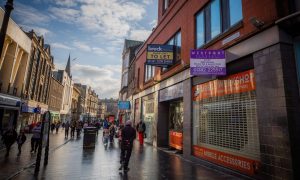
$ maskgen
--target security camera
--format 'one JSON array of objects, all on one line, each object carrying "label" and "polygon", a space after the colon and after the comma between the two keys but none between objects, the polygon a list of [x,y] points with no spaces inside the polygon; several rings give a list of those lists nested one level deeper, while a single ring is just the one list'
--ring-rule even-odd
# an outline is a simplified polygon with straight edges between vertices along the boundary
[{"label": "security camera", "polygon": [[262,28],[265,23],[264,22],[260,20],[255,17],[251,17],[249,20],[251,24],[255,26],[255,27],[259,29]]}]

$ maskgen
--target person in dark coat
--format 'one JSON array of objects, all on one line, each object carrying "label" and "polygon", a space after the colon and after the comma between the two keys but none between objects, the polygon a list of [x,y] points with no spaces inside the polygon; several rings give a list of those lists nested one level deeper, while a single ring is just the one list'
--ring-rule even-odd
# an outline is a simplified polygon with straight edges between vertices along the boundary
[{"label": "person in dark coat", "polygon": [[23,144],[25,143],[26,139],[27,139],[24,131],[21,131],[17,138],[17,141],[16,139],[18,146],[18,151],[19,149],[18,156],[22,155],[21,154],[21,149]]},{"label": "person in dark coat", "polygon": [[6,149],[6,153],[5,157],[8,157],[9,155],[10,149],[11,147],[15,142],[17,138],[17,133],[14,128],[12,128],[8,129],[3,135],[2,138],[4,145],[5,143]]},{"label": "person in dark coat", "polygon": [[120,166],[119,170],[124,170],[124,172],[127,172],[129,170],[128,166],[132,150],[133,144],[134,139],[136,138],[136,134],[135,130],[132,126],[132,122],[130,120],[126,122],[126,126],[122,129],[121,136],[122,134],[121,147],[121,155],[120,159],[121,167]]},{"label": "person in dark coat", "polygon": [[140,145],[143,145],[144,143],[144,137],[146,129],[146,127],[145,123],[141,120],[137,125],[136,129],[138,133],[138,137],[139,139]]}]

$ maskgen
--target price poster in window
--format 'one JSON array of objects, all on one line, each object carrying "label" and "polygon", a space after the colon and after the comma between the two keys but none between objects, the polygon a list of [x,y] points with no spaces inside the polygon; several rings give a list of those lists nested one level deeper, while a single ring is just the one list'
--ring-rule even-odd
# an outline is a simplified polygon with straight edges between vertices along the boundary
[{"label": "price poster in window", "polygon": [[191,50],[190,57],[190,71],[191,75],[197,76],[206,75],[226,75],[226,64],[225,51],[223,50]]}]

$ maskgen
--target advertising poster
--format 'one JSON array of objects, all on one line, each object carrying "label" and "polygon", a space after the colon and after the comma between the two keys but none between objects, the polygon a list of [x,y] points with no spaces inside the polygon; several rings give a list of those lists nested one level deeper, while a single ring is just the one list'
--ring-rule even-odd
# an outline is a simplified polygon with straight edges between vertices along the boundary
[{"label": "advertising poster", "polygon": [[225,51],[223,50],[191,50],[190,57],[190,74],[195,76],[206,75],[226,75],[226,64]]}]

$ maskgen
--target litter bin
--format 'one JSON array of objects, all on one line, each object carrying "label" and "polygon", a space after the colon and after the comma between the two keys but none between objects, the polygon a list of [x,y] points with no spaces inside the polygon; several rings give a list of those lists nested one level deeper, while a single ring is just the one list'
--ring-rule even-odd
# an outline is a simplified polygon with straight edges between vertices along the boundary
[{"label": "litter bin", "polygon": [[84,129],[84,135],[83,144],[83,148],[93,148],[95,147],[96,137],[96,133],[97,129],[94,127],[87,127],[85,128]]}]

